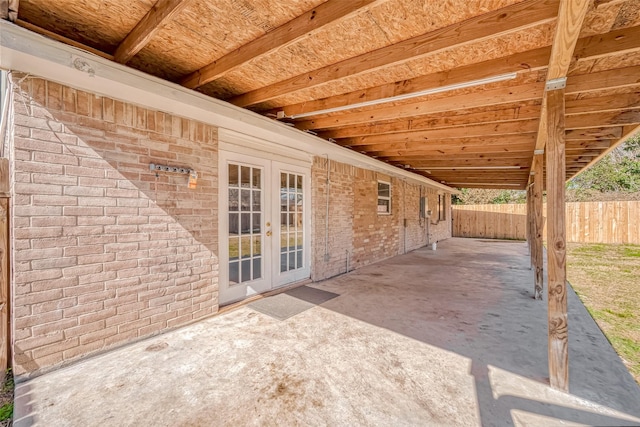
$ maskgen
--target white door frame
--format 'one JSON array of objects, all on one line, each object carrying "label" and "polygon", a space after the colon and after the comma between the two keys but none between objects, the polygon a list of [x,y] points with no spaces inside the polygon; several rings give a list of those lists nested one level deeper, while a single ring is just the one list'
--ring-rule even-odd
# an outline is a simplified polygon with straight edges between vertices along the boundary
[{"label": "white door frame", "polygon": [[[266,194],[272,186],[270,172],[270,161],[235,153],[219,152],[219,216],[219,304],[228,303],[244,299],[253,295],[265,292],[271,289],[272,266],[273,262],[270,258],[272,254],[270,250],[266,252],[265,248],[272,246],[268,243],[267,231],[270,231],[270,227],[266,227],[266,223],[270,220],[272,209],[269,204],[270,198]],[[228,167],[229,163],[237,163],[262,169],[261,209],[262,213],[261,224],[262,274],[261,279],[237,284],[230,286],[229,279],[229,216]]]},{"label": "white door frame", "polygon": [[[274,160],[270,155],[261,156],[261,152],[255,151],[250,155],[245,150],[219,151],[219,182],[218,204],[219,208],[219,290],[218,297],[220,305],[232,303],[310,277],[311,245],[311,165],[304,165],[292,159],[294,164]],[[229,235],[228,166],[229,162],[262,168],[263,173],[262,206],[263,215],[261,228],[263,276],[260,280],[229,286]],[[301,175],[303,179],[303,268],[280,273],[280,171]]]},{"label": "white door frame", "polygon": [[273,288],[282,286],[305,279],[310,278],[310,265],[311,261],[310,252],[311,229],[310,225],[311,221],[311,173],[310,168],[302,167],[285,163],[272,161],[272,180],[273,192],[277,194],[277,203],[272,203],[273,212],[272,217],[274,221],[272,229],[274,236],[272,243],[272,250],[275,258],[280,258],[280,235],[281,231],[280,210],[280,172],[297,174],[303,177],[302,187],[303,193],[302,204],[303,229],[303,266],[305,267],[286,272],[280,272],[280,260],[273,259]]}]

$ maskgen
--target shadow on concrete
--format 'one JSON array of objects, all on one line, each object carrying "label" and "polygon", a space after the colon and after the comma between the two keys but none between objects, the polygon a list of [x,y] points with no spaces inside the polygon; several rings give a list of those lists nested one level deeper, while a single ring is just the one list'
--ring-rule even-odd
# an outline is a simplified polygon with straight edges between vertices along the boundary
[{"label": "shadow on concrete", "polygon": [[[576,423],[596,425],[638,425],[622,418],[512,395],[507,392],[500,394],[492,384],[490,371],[495,369],[524,377],[523,383],[539,388],[553,400],[553,395],[565,395],[548,387],[546,301],[533,300],[533,272],[529,268],[525,242],[506,245],[484,240],[454,238],[440,243],[436,252],[426,248],[370,266],[344,276],[319,284],[321,288],[341,293],[341,297],[323,304],[325,308],[471,359],[470,373],[474,378],[480,419],[483,425],[515,425],[513,419],[519,411]],[[569,320],[570,394],[574,396],[640,418],[640,389],[624,365],[572,289],[568,287]]]}]

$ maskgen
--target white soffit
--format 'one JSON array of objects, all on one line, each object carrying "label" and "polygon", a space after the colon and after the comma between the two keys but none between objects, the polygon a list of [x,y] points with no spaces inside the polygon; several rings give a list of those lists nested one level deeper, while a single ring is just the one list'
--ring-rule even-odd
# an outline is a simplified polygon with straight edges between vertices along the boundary
[{"label": "white soffit", "polygon": [[79,49],[45,37],[4,20],[0,20],[0,68],[25,72],[66,85],[160,111],[199,121],[280,145],[289,149],[302,151],[311,155],[326,156],[333,160],[399,177],[451,193],[458,194],[458,190],[413,173],[395,167],[306,133],[250,111],[111,61]]}]

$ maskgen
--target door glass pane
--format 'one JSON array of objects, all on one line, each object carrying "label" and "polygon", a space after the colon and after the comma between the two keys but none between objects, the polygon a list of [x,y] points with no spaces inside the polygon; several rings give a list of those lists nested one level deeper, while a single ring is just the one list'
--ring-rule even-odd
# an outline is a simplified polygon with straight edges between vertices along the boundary
[{"label": "door glass pane", "polygon": [[239,234],[239,215],[236,213],[229,213],[229,234],[230,236]]},{"label": "door glass pane", "polygon": [[297,174],[281,172],[280,182],[281,216],[280,221],[281,227],[280,250],[281,254],[280,267],[281,272],[291,271],[303,267],[304,253],[304,222],[303,209],[304,203],[303,184],[304,176]]},{"label": "door glass pane", "polygon": [[247,213],[242,213],[241,216],[241,233],[244,234],[251,234],[251,226],[250,222],[251,214]]},{"label": "door glass pane", "polygon": [[229,255],[229,284],[237,284],[263,278],[262,247],[262,223],[263,217],[262,206],[263,172],[261,168],[235,164],[229,164],[229,171]]},{"label": "door glass pane", "polygon": [[247,166],[241,166],[241,179],[240,186],[244,188],[246,188],[250,187],[250,179],[251,175],[250,172],[252,168]]},{"label": "door glass pane", "polygon": [[253,280],[262,278],[262,267],[261,269],[262,264],[261,262],[262,258],[254,258],[253,261],[253,273],[252,278]]},{"label": "door glass pane", "polygon": [[230,188],[229,191],[229,211],[238,211],[239,205],[239,190]]},{"label": "door glass pane", "polygon": [[245,189],[241,190],[241,199],[240,204],[242,212],[243,211],[250,211],[251,209],[250,198],[250,194],[251,194],[250,190],[243,190]]},{"label": "door glass pane", "polygon": [[239,283],[239,262],[235,261],[237,262],[230,262],[229,265],[229,280],[230,284],[235,284]]},{"label": "door glass pane", "polygon": [[261,196],[262,192],[260,191],[254,190],[252,193],[252,210],[255,211],[260,211],[261,207]]},{"label": "door glass pane", "polygon": [[252,233],[257,234],[259,234],[261,230],[261,214],[259,213],[254,213],[253,216]]},{"label": "door glass pane", "polygon": [[238,187],[239,178],[238,169],[238,165],[233,164],[229,164],[228,167],[228,186],[231,187]]},{"label": "door glass pane", "polygon": [[239,245],[240,243],[239,238],[235,237],[230,237],[229,240],[229,259],[230,261],[234,261],[238,259],[239,255]]},{"label": "door glass pane", "polygon": [[241,243],[240,250],[242,259],[243,258],[250,258],[251,256],[251,238],[249,237],[242,237],[241,239]]},{"label": "door glass pane", "polygon": [[262,254],[261,241],[261,237],[259,236],[255,236],[253,237],[252,238],[252,254],[254,257],[259,256]]},{"label": "door glass pane", "polygon": [[302,194],[298,194],[296,200],[296,211],[298,212],[302,212],[303,208],[303,201]]},{"label": "door glass pane", "polygon": [[261,170],[257,168],[252,168],[252,188],[256,189],[260,189],[262,188],[261,179]]},{"label": "door glass pane", "polygon": [[243,260],[241,263],[241,278],[242,282],[250,281],[251,279],[251,265],[252,261],[250,260]]}]

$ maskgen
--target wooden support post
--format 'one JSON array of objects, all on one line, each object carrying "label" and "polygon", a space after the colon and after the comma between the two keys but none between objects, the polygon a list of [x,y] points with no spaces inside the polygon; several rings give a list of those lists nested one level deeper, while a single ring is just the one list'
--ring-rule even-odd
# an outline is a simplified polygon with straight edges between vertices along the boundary
[{"label": "wooden support post", "polygon": [[0,158],[0,370],[3,374],[9,365],[10,355],[10,332],[9,323],[10,319],[9,315],[10,311],[10,289],[9,285],[10,281],[9,266],[9,204],[9,163],[7,158]]},{"label": "wooden support post", "polygon": [[531,197],[530,188],[531,187],[527,186],[526,191],[526,226],[525,230],[526,234],[526,238],[528,253],[531,257],[531,247],[532,249],[531,242]]},{"label": "wooden support post", "polygon": [[547,250],[548,264],[548,348],[550,383],[551,387],[564,391],[568,391],[568,337],[567,314],[566,271],[565,188],[565,116],[564,112],[565,94],[564,87],[547,91],[545,95],[547,100],[547,141],[546,154],[547,176],[547,226],[548,234],[547,238],[548,246]]},{"label": "wooden support post", "polygon": [[534,166],[533,184],[531,188],[533,217],[532,226],[532,247],[534,275],[534,298],[542,300],[543,284],[543,239],[542,239],[543,225],[543,154],[534,155],[537,159]]},{"label": "wooden support post", "polygon": [[533,223],[534,219],[533,204],[533,197],[532,186],[528,184],[527,189],[527,222],[528,236],[528,240],[530,259],[530,266],[533,270],[534,266],[534,251],[535,249],[533,244],[534,232]]}]

